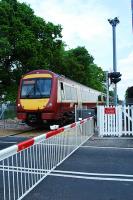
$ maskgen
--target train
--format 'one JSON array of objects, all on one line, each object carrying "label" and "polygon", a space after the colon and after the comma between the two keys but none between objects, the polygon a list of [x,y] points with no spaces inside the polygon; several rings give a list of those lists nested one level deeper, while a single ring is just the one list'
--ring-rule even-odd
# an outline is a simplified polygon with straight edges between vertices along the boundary
[{"label": "train", "polygon": [[46,124],[61,124],[69,119],[74,120],[75,106],[82,106],[86,109],[95,107],[98,101],[99,96],[102,96],[102,92],[96,90],[81,84],[69,79],[62,75],[60,75],[48,70],[35,70],[26,74],[21,78],[18,91],[17,102],[17,118],[21,120],[27,124],[31,126]]}]

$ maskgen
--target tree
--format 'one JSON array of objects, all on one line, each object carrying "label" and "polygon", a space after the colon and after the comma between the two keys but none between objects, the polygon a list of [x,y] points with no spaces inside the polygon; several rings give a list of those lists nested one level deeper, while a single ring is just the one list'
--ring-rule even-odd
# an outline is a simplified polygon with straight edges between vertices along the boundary
[{"label": "tree", "polygon": [[129,87],[128,87],[125,93],[125,97],[127,105],[128,104],[133,104],[133,86]]},{"label": "tree", "polygon": [[77,48],[69,50],[64,53],[63,62],[62,74],[63,74],[72,79],[83,84],[98,90],[101,91],[103,91],[104,73],[102,69],[95,64],[94,63],[94,58],[90,55],[85,47],[77,47]]},{"label": "tree", "polygon": [[133,86],[129,87],[128,87],[126,91],[125,96],[127,98],[132,98],[133,100]]},{"label": "tree", "polygon": [[20,3],[15,0],[0,0],[0,11],[1,15],[0,20],[0,67],[1,72],[0,75],[0,79],[2,82],[2,84],[6,94],[8,89],[12,84],[18,84],[21,76],[27,72],[36,69],[53,69],[52,66],[54,62],[56,56],[60,55],[60,51],[63,44],[61,38],[61,33],[62,29],[60,25],[55,25],[50,22],[46,23],[43,19],[34,15],[34,11],[27,5],[24,3]]},{"label": "tree", "polygon": [[99,67],[95,64],[91,64],[89,67],[89,73],[88,80],[89,78],[88,82],[90,87],[94,87],[93,88],[103,92],[104,90],[104,72],[101,67]]}]

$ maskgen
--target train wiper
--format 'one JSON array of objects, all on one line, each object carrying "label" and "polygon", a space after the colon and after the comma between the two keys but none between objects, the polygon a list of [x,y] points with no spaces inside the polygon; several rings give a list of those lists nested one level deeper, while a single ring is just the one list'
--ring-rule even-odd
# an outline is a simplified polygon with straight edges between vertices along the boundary
[{"label": "train wiper", "polygon": [[30,96],[34,90],[34,87],[32,87],[26,95],[26,97],[30,97]]},{"label": "train wiper", "polygon": [[36,83],[36,88],[40,95],[40,97],[43,97],[43,93],[42,95],[40,88]]}]

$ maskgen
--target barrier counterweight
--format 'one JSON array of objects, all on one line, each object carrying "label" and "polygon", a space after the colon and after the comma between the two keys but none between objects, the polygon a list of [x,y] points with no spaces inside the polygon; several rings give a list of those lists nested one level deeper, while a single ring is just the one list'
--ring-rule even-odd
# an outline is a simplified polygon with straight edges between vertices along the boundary
[{"label": "barrier counterweight", "polygon": [[94,125],[93,118],[89,118],[58,129],[36,137],[8,148],[0,151],[0,181],[1,183],[0,188],[0,192],[1,200],[12,200],[21,199],[27,194],[40,182],[54,169],[60,164],[68,157],[80,146],[93,134],[94,130]]}]

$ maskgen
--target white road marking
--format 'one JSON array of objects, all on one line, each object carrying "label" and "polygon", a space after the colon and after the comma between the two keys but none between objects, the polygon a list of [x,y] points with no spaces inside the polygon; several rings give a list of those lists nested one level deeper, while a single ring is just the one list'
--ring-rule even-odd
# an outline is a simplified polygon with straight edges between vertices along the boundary
[{"label": "white road marking", "polygon": [[106,146],[108,147],[104,146],[88,146],[84,145],[86,146],[82,146],[79,148],[97,148],[101,149],[99,148],[104,149],[111,149],[124,150],[133,150],[133,148],[131,147],[124,148],[122,147],[110,147]]},{"label": "white road marking", "polygon": [[[48,175],[52,176],[65,177],[70,178],[74,178],[90,180],[96,180],[111,181],[118,181],[122,182],[120,181],[129,182],[133,182],[133,175],[119,174],[110,174],[94,173],[88,173],[80,172],[64,171],[55,170],[50,174]],[[121,178],[118,177],[123,177]]]},{"label": "white road marking", "polygon": [[13,144],[18,142],[14,142],[4,141],[0,141],[0,145],[2,143],[7,143],[5,144],[9,143]]},{"label": "white road marking", "polygon": [[117,137],[92,137],[92,140],[133,140],[133,136],[129,137],[131,136],[127,137],[121,137],[115,136]]},{"label": "white road marking", "polygon": [[58,170],[54,170],[53,173],[59,173],[64,174],[62,173],[69,174],[75,174],[82,175],[86,175],[90,176],[88,175],[95,176],[106,176],[121,177],[129,177],[133,178],[133,175],[131,174],[114,174],[100,173],[92,173],[82,172],[70,171]]},{"label": "white road marking", "polygon": [[122,181],[129,182],[133,182],[133,179],[129,179],[115,178],[108,178],[104,177],[106,178],[100,177],[91,177],[87,176],[89,177],[73,175],[58,174],[52,174],[54,173],[48,175],[53,176],[57,176],[61,177],[74,178],[82,179],[95,180],[111,181]]}]

